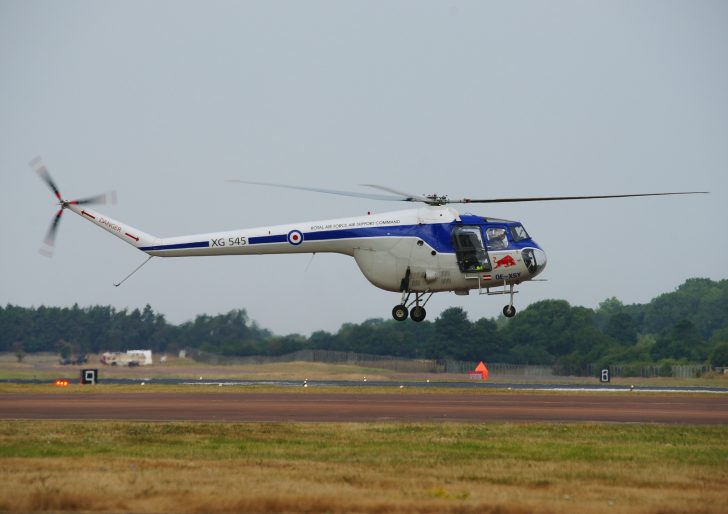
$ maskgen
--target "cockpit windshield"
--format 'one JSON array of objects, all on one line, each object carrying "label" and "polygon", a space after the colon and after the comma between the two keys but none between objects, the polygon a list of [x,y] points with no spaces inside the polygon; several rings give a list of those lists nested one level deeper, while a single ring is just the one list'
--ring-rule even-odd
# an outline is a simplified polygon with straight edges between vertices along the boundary
[{"label": "cockpit windshield", "polygon": [[529,239],[531,238],[522,225],[519,224],[511,227],[511,235],[512,239],[516,242]]}]

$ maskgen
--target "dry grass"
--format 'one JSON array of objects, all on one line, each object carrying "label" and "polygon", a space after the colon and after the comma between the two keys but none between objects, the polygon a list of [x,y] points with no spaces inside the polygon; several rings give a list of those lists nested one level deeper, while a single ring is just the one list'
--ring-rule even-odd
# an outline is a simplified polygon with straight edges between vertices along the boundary
[{"label": "dry grass", "polygon": [[221,365],[206,364],[187,359],[168,357],[167,363],[131,368],[120,366],[107,366],[99,363],[99,355],[89,355],[89,362],[84,365],[60,365],[57,355],[45,353],[27,355],[22,363],[17,363],[14,354],[0,353],[0,379],[20,379],[53,380],[60,377],[76,380],[82,368],[98,368],[102,377],[139,379],[150,378],[173,378],[214,380],[218,379],[237,380],[363,380],[364,376],[369,380],[389,380],[395,375],[393,371],[345,364],[336,364],[301,362],[290,362],[269,364]]},{"label": "dry grass", "polygon": [[[98,355],[89,355],[89,364],[82,366],[61,366],[58,362],[58,356],[50,353],[28,354],[22,363],[17,363],[14,354],[0,352],[0,379],[31,379],[51,381],[63,377],[76,381],[80,375],[80,369],[87,367],[99,368],[102,378],[129,378],[133,379],[178,378],[198,380],[201,375],[204,380],[344,380],[359,381],[366,377],[368,381],[441,381],[468,381],[465,374],[421,373],[407,373],[377,368],[365,367],[348,364],[335,364],[300,362],[265,364],[227,365],[211,365],[170,356],[165,364],[134,368],[105,366],[100,364]],[[671,378],[615,378],[612,383],[616,385],[693,386],[705,386],[728,387],[728,375],[714,374],[708,377],[687,379]],[[548,377],[498,376],[492,373],[489,382],[494,383],[572,383],[598,385],[597,377]]]},{"label": "dry grass", "polygon": [[12,512],[49,511],[130,512],[363,512],[473,512],[486,513],[553,512],[625,512],[630,513],[725,512],[728,501],[728,429],[722,426],[686,427],[628,425],[398,424],[268,424],[27,422],[0,422],[0,510]]}]

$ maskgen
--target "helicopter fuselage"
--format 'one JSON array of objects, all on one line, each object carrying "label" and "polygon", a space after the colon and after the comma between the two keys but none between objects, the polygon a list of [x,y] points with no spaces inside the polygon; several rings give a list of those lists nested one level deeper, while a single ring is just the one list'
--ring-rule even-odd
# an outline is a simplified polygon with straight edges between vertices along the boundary
[{"label": "helicopter fuselage", "polygon": [[[446,195],[415,195],[383,186],[370,184],[364,186],[378,190],[377,194],[237,180],[229,181],[262,186],[267,186],[378,200],[423,203],[421,208],[346,218],[161,238],[146,233],[90,209],[88,205],[114,202],[115,194],[98,195],[70,201],[64,199],[41,159],[37,157],[29,163],[59,201],[60,208],[52,220],[40,253],[51,257],[58,226],[64,211],[68,209],[147,254],[149,258],[114,286],[120,286],[153,257],[173,257],[315,253],[337,253],[353,257],[364,275],[372,284],[384,290],[402,293],[401,301],[392,309],[393,319],[403,321],[409,317],[417,323],[426,318],[425,306],[434,293],[446,291],[467,295],[474,288],[487,295],[508,294],[509,302],[503,309],[504,316],[511,317],[517,313],[513,303],[516,285],[534,278],[546,267],[546,254],[518,222],[472,215],[461,215],[448,205],[574,200],[700,194],[707,192],[675,192],[601,195],[451,199]],[[502,290],[490,291],[502,285]]]},{"label": "helicopter fuselage", "polygon": [[166,257],[316,253],[338,253],[353,257],[364,275],[372,284],[387,291],[417,293],[450,291],[465,295],[471,290],[521,283],[538,275],[546,265],[545,253],[517,222],[460,214],[450,207],[428,205],[420,208],[355,217],[162,238],[156,237],[79,205],[68,204],[67,208],[151,256]]}]

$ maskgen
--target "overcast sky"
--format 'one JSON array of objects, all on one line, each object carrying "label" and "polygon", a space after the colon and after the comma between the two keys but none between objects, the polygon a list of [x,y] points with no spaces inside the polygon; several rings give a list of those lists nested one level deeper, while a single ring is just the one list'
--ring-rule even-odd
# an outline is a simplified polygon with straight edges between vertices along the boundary
[{"label": "overcast sky", "polygon": [[[613,295],[628,303],[645,302],[693,277],[727,278],[728,96],[728,1],[491,2],[427,1],[94,2],[0,1],[0,213],[4,235],[0,260],[0,304],[63,306],[109,304],[123,309],[150,305],[176,324],[202,313],[215,314],[243,307],[257,323],[279,334],[338,329],[342,323],[389,316],[400,295],[376,289],[366,281],[351,258],[338,255],[155,259],[119,289],[111,286],[144,260],[145,255],[69,212],[64,215],[52,260],[37,253],[55,209],[53,196],[26,163],[40,154],[69,200],[116,188],[120,203],[98,210],[150,233],[168,236],[349,216],[400,209],[401,204],[225,183],[227,177],[358,191],[361,183],[381,184],[405,191],[475,197],[559,195],[708,190],[707,196],[468,206],[460,211],[520,220],[548,254],[547,282],[525,283],[516,297],[517,308],[548,297],[590,307]],[[505,299],[478,295],[464,297],[440,292],[428,304],[428,320],[450,306],[463,306],[472,319],[499,315]]]}]

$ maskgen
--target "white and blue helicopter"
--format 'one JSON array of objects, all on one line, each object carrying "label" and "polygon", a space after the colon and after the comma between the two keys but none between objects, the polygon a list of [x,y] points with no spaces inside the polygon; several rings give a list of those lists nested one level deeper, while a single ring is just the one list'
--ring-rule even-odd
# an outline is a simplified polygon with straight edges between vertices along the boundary
[{"label": "white and blue helicopter", "polygon": [[419,208],[355,217],[162,238],[154,236],[91,209],[87,205],[115,203],[115,195],[111,193],[70,201],[64,199],[39,157],[29,163],[58,198],[60,208],[50,226],[41,253],[51,256],[59,221],[64,211],[68,209],[147,254],[149,258],[115,286],[120,285],[153,257],[170,257],[317,253],[330,252],[352,256],[364,275],[372,284],[387,291],[402,293],[400,301],[392,310],[394,320],[403,321],[409,317],[417,323],[426,318],[425,306],[435,292],[453,292],[458,295],[468,295],[472,289],[487,295],[509,295],[509,302],[502,310],[507,318],[517,313],[513,303],[516,285],[535,279],[544,269],[547,261],[545,252],[531,237],[520,222],[480,216],[459,214],[449,204],[524,202],[696,194],[707,192],[683,192],[577,196],[478,199],[453,199],[438,195],[413,195],[377,185],[366,185],[388,194],[374,194],[236,180],[229,182],[278,187],[370,199],[420,203],[424,205]]}]

